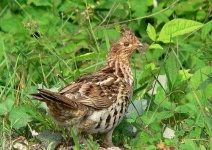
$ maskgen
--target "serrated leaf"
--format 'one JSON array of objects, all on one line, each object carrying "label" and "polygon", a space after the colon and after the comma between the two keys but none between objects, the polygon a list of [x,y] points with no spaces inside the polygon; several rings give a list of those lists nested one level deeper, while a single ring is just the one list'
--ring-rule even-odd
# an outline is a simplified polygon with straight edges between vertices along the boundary
[{"label": "serrated leaf", "polygon": [[181,35],[183,35],[189,33],[202,27],[205,24],[202,24],[202,23],[191,20],[181,19],[175,19],[171,21],[170,21],[164,25],[161,31],[158,39],[157,40],[157,41],[161,41],[165,43],[167,43],[171,41],[171,38]]},{"label": "serrated leaf", "polygon": [[147,29],[147,33],[150,38],[154,41],[156,40],[156,33],[155,29],[152,25],[148,23]]},{"label": "serrated leaf", "polygon": [[148,49],[163,49],[163,47],[161,45],[157,44],[153,44],[149,46]]}]

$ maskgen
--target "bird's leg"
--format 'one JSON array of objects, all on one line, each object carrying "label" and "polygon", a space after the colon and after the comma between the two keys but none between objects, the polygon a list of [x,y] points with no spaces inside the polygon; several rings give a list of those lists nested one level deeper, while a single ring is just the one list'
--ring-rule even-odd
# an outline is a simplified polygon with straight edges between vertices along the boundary
[{"label": "bird's leg", "polygon": [[82,134],[83,133],[78,133],[77,131],[77,135],[73,135],[73,130],[72,132],[72,136],[74,143],[75,144],[67,147],[66,148],[65,146],[66,150],[72,150],[76,149],[76,145],[86,144],[87,141]]},{"label": "bird's leg", "polygon": [[77,137],[80,144],[86,144],[87,142],[86,138],[81,134],[83,133],[78,133]]},{"label": "bird's leg", "polygon": [[108,132],[103,134],[103,141],[104,145],[106,145],[108,147],[113,147],[114,146],[112,142],[112,138],[113,130],[115,129],[113,129]]},{"label": "bird's leg", "polygon": [[[74,127],[70,130],[73,130],[71,131],[72,133],[72,137],[74,141],[75,142],[79,142],[79,144],[84,144],[88,141],[84,138],[82,131],[81,133],[81,130],[77,129],[79,128]],[[76,140],[78,141],[75,141]]]}]

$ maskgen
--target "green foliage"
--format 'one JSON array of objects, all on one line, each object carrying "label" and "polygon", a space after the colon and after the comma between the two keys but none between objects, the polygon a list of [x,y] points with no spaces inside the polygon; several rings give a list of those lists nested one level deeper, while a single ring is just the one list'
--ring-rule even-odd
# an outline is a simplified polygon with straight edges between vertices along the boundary
[{"label": "green foliage", "polygon": [[[65,1],[59,0],[55,1],[47,0],[26,0],[12,1],[2,0],[0,6],[0,115],[1,141],[0,146],[4,149],[14,148],[12,143],[21,136],[26,138],[29,147],[44,140],[43,148],[52,149],[61,144],[62,148],[69,145],[69,138],[71,134],[76,149],[100,149],[95,138],[90,137],[86,145],[81,146],[74,131],[68,133],[56,126],[46,113],[43,105],[39,102],[31,100],[30,94],[36,92],[38,83],[49,88],[61,88],[81,75],[93,72],[105,64],[106,55],[112,42],[120,36],[120,25],[125,24],[131,28],[142,42],[150,44],[144,57],[136,51],[131,59],[135,82],[133,100],[139,100],[143,97],[147,99],[148,107],[141,116],[130,111],[131,116],[122,122],[114,133],[114,141],[116,145],[122,145],[128,149],[160,149],[161,145],[166,148],[174,147],[178,149],[212,149],[212,105],[211,101],[212,95],[212,71],[211,67],[212,53],[212,27],[211,2],[206,0],[180,1],[155,1],[149,0],[145,1],[135,0],[131,1],[111,0],[89,1],[79,0]],[[165,125],[175,131],[174,139],[168,139],[163,136],[163,132]],[[129,124],[133,128],[129,135],[125,131]],[[33,136],[34,131],[38,132],[39,136]],[[52,133],[48,130],[56,130],[60,132]],[[159,76],[164,76],[165,80],[160,80]]]},{"label": "green foliage", "polygon": [[150,24],[148,24],[147,29],[147,33],[150,38],[151,38],[151,40],[155,41],[156,39],[156,32],[154,27]]},{"label": "green foliage", "polygon": [[170,42],[172,38],[180,35],[185,35],[183,34],[189,33],[193,31],[202,27],[204,25],[201,23],[190,20],[182,19],[174,19],[170,21],[165,24],[161,30],[159,37],[157,40],[166,43]]}]

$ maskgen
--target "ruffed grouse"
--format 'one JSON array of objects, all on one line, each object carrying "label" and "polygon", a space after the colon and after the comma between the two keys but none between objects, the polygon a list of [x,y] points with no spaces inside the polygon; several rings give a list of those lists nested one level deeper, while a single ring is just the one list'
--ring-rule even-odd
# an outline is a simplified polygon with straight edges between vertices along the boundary
[{"label": "ruffed grouse", "polygon": [[107,61],[106,65],[97,71],[91,74],[84,75],[78,78],[64,88],[58,93],[42,89],[38,89],[39,93],[31,95],[38,100],[46,103],[48,107],[48,112],[52,119],[57,123],[65,127],[70,128],[74,126],[77,130],[78,135],[85,133],[93,134],[95,133],[99,133],[103,134],[104,138],[103,142],[107,144],[107,146],[113,146],[112,139],[112,134],[115,127],[120,123],[124,116],[129,104],[133,91],[133,75],[131,70],[130,65],[129,59],[135,49],[140,46],[144,46],[139,41],[133,32],[127,28],[125,28],[124,31],[119,39],[113,43],[107,56]]}]

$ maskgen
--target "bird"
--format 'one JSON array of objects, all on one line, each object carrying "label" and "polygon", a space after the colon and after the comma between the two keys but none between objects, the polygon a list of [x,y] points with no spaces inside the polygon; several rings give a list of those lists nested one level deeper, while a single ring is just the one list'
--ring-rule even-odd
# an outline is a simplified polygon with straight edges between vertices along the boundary
[{"label": "bird", "polygon": [[134,80],[133,75],[130,64],[130,59],[134,51],[140,47],[142,48],[144,44],[140,42],[133,32],[127,27],[123,27],[123,31],[121,37],[116,40],[111,46],[106,58],[106,64],[95,72],[88,74],[83,75],[77,78],[72,82],[63,88],[58,92],[53,92],[49,90],[45,89],[38,89],[37,93],[31,95],[34,100],[42,101],[46,103],[48,108],[47,112],[54,121],[58,124],[66,128],[75,128],[79,139],[83,139],[83,134],[96,134],[98,133],[103,135],[103,140],[102,142],[106,144],[106,147],[113,147],[112,136],[114,130],[119,124],[122,120],[126,112],[132,97],[133,91],[133,85]]}]

